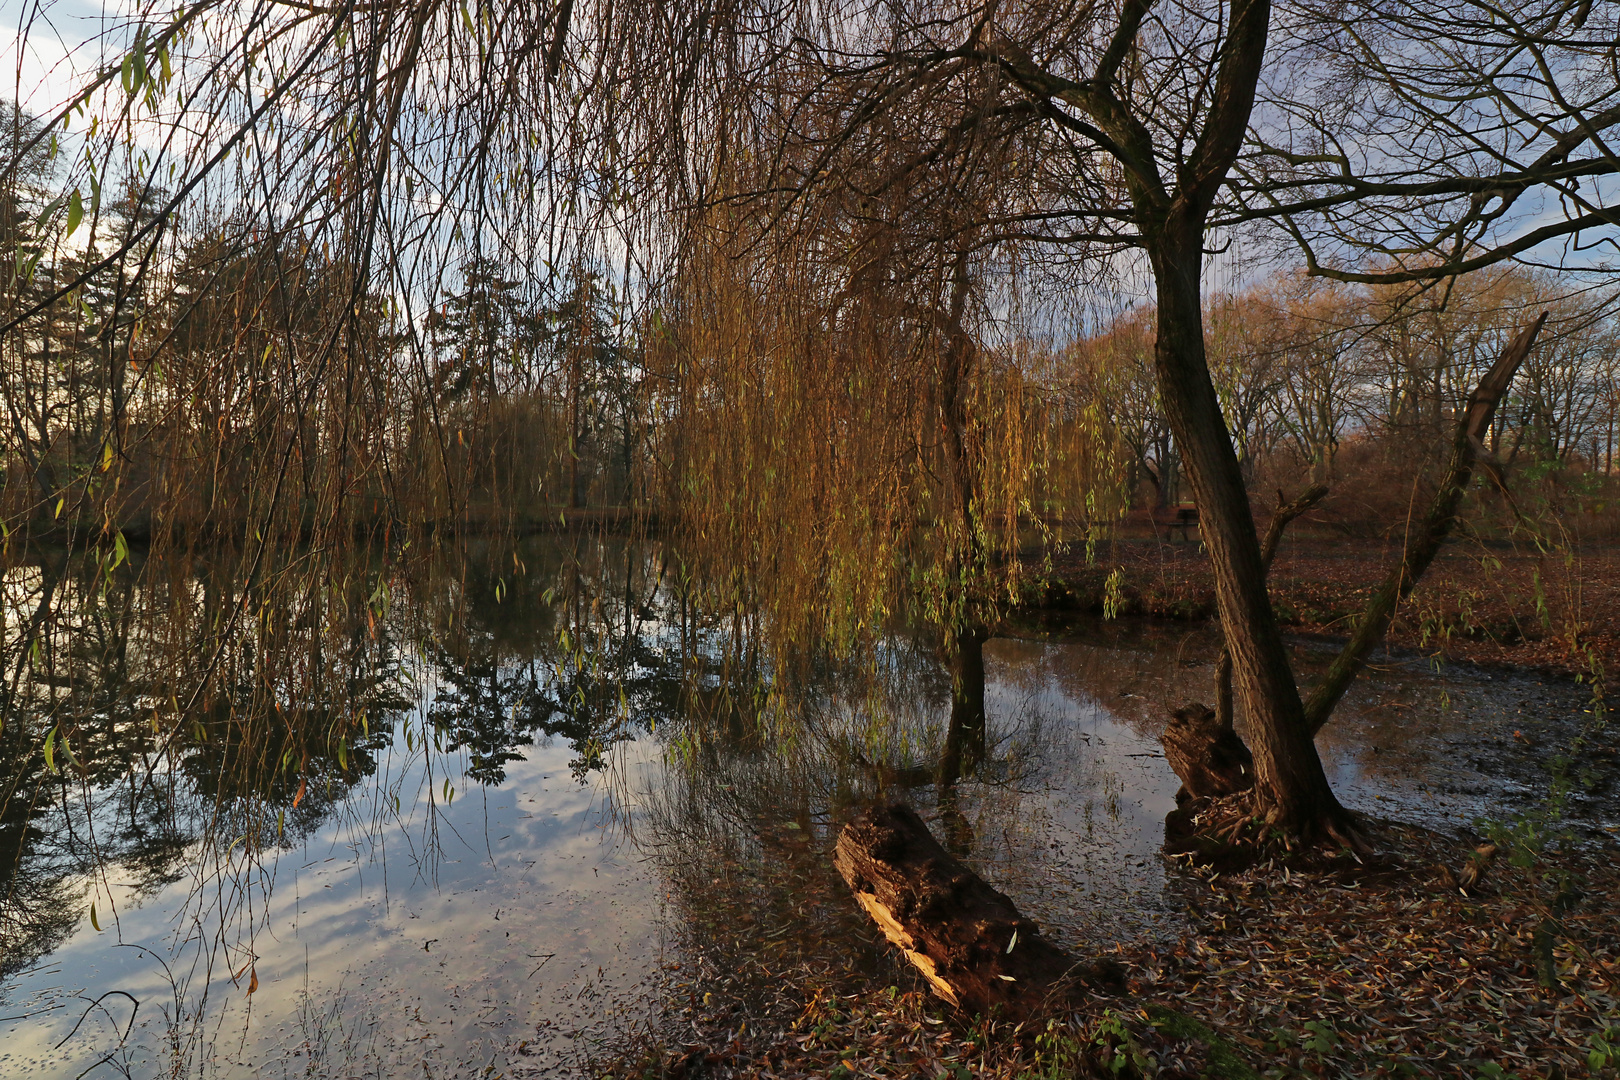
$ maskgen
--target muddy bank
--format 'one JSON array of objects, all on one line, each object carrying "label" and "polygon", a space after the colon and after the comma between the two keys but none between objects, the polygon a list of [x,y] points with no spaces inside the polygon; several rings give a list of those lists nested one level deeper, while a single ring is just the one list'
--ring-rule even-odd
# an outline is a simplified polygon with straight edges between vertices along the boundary
[{"label": "muddy bank", "polygon": [[[1058,1014],[1017,1025],[967,1017],[930,994],[913,968],[895,962],[861,975],[838,968],[833,957],[776,968],[767,981],[775,989],[768,1002],[739,992],[744,968],[694,983],[674,1025],[680,1041],[647,1040],[609,1063],[603,1072],[624,1077],[1118,1076],[1170,1078],[1280,1076],[1612,1076],[1619,1058],[1615,1037],[1620,974],[1619,852],[1548,855],[1527,868],[1505,864],[1467,896],[1445,886],[1436,865],[1462,857],[1460,849],[1423,830],[1386,825],[1375,832],[1388,861],[1380,867],[1269,864],[1232,876],[1181,871],[1172,885],[1188,916],[1187,931],[1171,943],[1123,943],[1113,955],[1130,975],[1126,993],[1093,996]],[[1560,915],[1551,941],[1552,987],[1538,977],[1535,938],[1549,916],[1554,891],[1577,881],[1579,897]]]}]

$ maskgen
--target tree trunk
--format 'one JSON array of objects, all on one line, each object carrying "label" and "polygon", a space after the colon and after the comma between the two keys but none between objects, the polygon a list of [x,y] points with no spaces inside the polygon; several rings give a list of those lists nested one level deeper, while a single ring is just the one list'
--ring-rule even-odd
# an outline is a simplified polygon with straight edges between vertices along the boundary
[{"label": "tree trunk", "polygon": [[1544,312],[1510,342],[1473,394],[1454,427],[1452,453],[1425,517],[1409,535],[1401,559],[1390,570],[1378,592],[1370,600],[1353,635],[1314,690],[1307,705],[1305,719],[1312,736],[1324,726],[1345,691],[1364,666],[1367,655],[1386,634],[1397,605],[1407,597],[1439,551],[1455,524],[1456,512],[1478,462],[1484,465],[1500,488],[1503,483],[1497,458],[1483,443],[1497,408],[1549,314]]},{"label": "tree trunk", "polygon": [[890,940],[927,979],[937,995],[971,1013],[987,1013],[999,1008],[1006,1019],[1019,1020],[1071,998],[1083,983],[1119,986],[1123,971],[1113,962],[1081,963],[1042,937],[1036,924],[1022,917],[1013,903],[947,852],[910,808],[897,804],[868,810],[844,827],[837,841],[834,863],[862,906]]},{"label": "tree trunk", "polygon": [[1220,797],[1250,790],[1253,785],[1253,757],[1248,748],[1236,734],[1229,716],[1223,721],[1214,710],[1200,704],[1193,704],[1177,711],[1160,737],[1166,759],[1184,785],[1177,795],[1178,806],[1189,798]]},{"label": "tree trunk", "polygon": [[972,774],[984,760],[986,749],[985,679],[983,649],[988,633],[983,626],[973,625],[957,631],[948,647],[950,651],[946,658],[952,677],[951,711],[944,752],[940,764],[939,783],[949,784]]},{"label": "tree trunk", "polygon": [[945,340],[939,376],[940,416],[952,515],[957,531],[947,558],[948,578],[959,591],[954,617],[947,622],[948,638],[942,651],[952,677],[952,705],[945,749],[940,764],[939,784],[947,785],[973,773],[985,758],[985,726],[983,645],[989,634],[983,622],[976,587],[982,570],[983,554],[976,520],[978,463],[970,433],[969,389],[978,351],[964,324],[971,283],[965,250],[954,256],[950,302],[943,328]]},{"label": "tree trunk", "polygon": [[[1285,529],[1293,520],[1309,510],[1327,494],[1329,488],[1317,482],[1291,502],[1287,502],[1279,489],[1277,508],[1273,515],[1261,546],[1261,559],[1263,571],[1268,575]],[[1232,664],[1230,648],[1223,644],[1217,663],[1215,719],[1218,725],[1229,729],[1233,727],[1234,715],[1232,704]]]},{"label": "tree trunk", "polygon": [[[969,391],[977,352],[964,324],[970,287],[966,252],[958,252],[953,263],[951,299],[944,328],[945,341],[939,380],[942,440],[951,492],[951,511],[959,531],[952,554],[956,579],[965,587],[978,571],[981,555],[978,530],[974,519],[977,496],[977,464],[969,431]],[[973,598],[963,596],[964,611]]]},{"label": "tree trunk", "polygon": [[1332,794],[1305,719],[1304,708],[1269,597],[1259,539],[1237,458],[1208,369],[1204,342],[1200,288],[1202,219],[1164,226],[1148,245],[1156,277],[1158,334],[1155,361],[1161,398],[1199,507],[1201,532],[1210,557],[1223,631],[1232,656],[1235,691],[1248,719],[1254,762],[1254,793],[1258,808],[1273,822],[1301,832],[1347,829],[1350,818]]}]

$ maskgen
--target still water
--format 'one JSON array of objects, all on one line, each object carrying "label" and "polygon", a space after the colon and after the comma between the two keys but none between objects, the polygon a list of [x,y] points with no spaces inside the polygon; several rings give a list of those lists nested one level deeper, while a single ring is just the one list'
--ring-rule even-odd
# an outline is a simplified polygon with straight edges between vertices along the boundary
[{"label": "still water", "polygon": [[[842,814],[878,794],[910,798],[968,859],[1065,944],[1084,950],[1179,930],[1158,848],[1177,785],[1156,744],[1167,708],[1208,697],[1215,643],[1209,628],[1077,621],[1013,628],[985,645],[984,761],[958,784],[937,783],[951,712],[948,677],[931,651],[897,634],[865,665],[818,664],[764,696],[748,688],[727,620],[703,621],[673,592],[654,552],[533,544],[501,564],[458,574],[369,617],[364,688],[321,749],[272,739],[256,773],[203,728],[184,747],[147,733],[155,696],[135,661],[98,689],[108,731],[142,734],[81,740],[74,761],[37,787],[24,832],[9,812],[5,917],[0,922],[0,1076],[520,1076],[580,1073],[635,1035],[665,1031],[670,1005],[698,979],[717,911],[746,948],[781,956],[869,937],[829,875],[826,856]],[[1501,747],[1582,707],[1577,689],[1408,661],[1387,663],[1361,686],[1321,742],[1334,785],[1352,808],[1453,829],[1535,796],[1533,781],[1503,772]],[[9,610],[25,611],[49,568],[24,566],[7,580]],[[1296,659],[1306,669],[1324,660],[1323,648],[1300,642]],[[289,692],[265,716],[312,709]],[[60,687],[34,707],[61,710]]]}]

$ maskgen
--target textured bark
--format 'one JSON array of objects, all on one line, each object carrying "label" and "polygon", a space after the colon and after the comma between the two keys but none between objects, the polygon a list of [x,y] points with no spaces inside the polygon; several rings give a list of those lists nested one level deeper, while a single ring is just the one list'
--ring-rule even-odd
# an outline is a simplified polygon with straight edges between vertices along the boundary
[{"label": "textured bark", "polygon": [[[1285,529],[1295,519],[1309,510],[1328,493],[1327,485],[1314,484],[1291,502],[1285,500],[1282,491],[1278,490],[1278,503],[1261,545],[1261,559],[1264,571],[1268,575]],[[1220,726],[1230,729],[1233,725],[1232,664],[1230,649],[1224,643],[1217,662],[1215,718]]]},{"label": "textured bark", "polygon": [[1201,704],[1192,704],[1176,712],[1160,737],[1167,760],[1184,785],[1177,797],[1178,805],[1187,798],[1218,797],[1250,790],[1253,785],[1253,757],[1248,748],[1236,734],[1229,716],[1223,724],[1215,711]]},{"label": "textured bark", "polygon": [[1118,986],[1122,971],[1114,962],[1082,963],[1042,937],[1035,923],[1022,917],[1013,903],[945,850],[911,809],[898,804],[870,809],[845,826],[838,838],[834,862],[863,908],[928,981],[937,995],[972,1014],[998,1010],[1008,1019],[1021,1019],[1072,997],[1086,984]]}]

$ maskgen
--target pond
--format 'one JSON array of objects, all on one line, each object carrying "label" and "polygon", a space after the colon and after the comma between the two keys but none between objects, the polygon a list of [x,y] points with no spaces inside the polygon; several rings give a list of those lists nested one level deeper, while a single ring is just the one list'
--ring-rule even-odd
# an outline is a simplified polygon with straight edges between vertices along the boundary
[{"label": "pond", "polygon": [[[841,889],[826,857],[842,817],[873,797],[905,797],[975,866],[1064,944],[1082,951],[1179,931],[1160,843],[1178,784],[1156,742],[1169,708],[1209,696],[1217,638],[1209,626],[1050,619],[1011,625],[986,644],[983,759],[954,784],[941,767],[953,736],[950,679],[932,650],[897,631],[860,663],[821,659],[767,687],[726,619],[702,619],[672,586],[656,548],[555,539],[530,542],[393,596],[348,633],[342,718],[296,689],[214,703],[187,732],[159,735],[163,653],[138,633],[123,642],[120,664],[62,665],[74,678],[23,680],[6,734],[5,913],[0,922],[0,1076],[517,1076],[582,1072],[638,1034],[678,1041],[681,1005],[708,984],[757,978],[746,993],[769,993],[775,975],[812,958],[868,978],[897,978],[891,959]],[[1320,741],[1331,780],[1351,808],[1459,831],[1539,796],[1537,770],[1508,765],[1520,743],[1555,740],[1586,704],[1580,688],[1523,675],[1440,668],[1411,657],[1385,661],[1360,685]],[[41,562],[14,566],[3,583],[13,628],[46,589],[95,591],[83,574]],[[68,733],[49,770],[21,740],[30,708]],[[211,610],[205,570],[190,568],[183,595],[200,621]],[[106,588],[75,640],[108,633]],[[161,607],[149,574],[123,608]],[[1327,646],[1297,641],[1296,664],[1324,664]],[[173,582],[156,621],[172,630]],[[1595,801],[1593,827],[1614,829]]]}]

